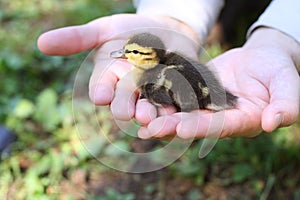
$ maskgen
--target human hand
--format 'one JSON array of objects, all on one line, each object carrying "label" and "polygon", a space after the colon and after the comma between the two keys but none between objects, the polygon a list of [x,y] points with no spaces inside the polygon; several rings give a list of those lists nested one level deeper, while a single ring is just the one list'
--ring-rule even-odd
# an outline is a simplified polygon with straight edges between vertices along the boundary
[{"label": "human hand", "polygon": [[[254,32],[248,41],[243,47],[231,50],[219,56],[212,61],[225,87],[234,94],[239,97],[236,108],[215,113],[203,111],[199,111],[188,113],[175,113],[158,117],[143,127],[139,131],[139,137],[144,138],[157,137],[157,138],[169,136],[176,134],[183,138],[222,137],[226,137],[245,136],[250,137],[255,136],[264,131],[270,132],[279,127],[291,125],[297,120],[299,111],[299,77],[296,67],[300,64],[298,56],[300,51],[300,45],[287,36],[275,30],[264,28],[260,28]],[[220,119],[218,116],[224,118],[219,121],[214,119]],[[217,136],[215,132],[219,132]]]},{"label": "human hand", "polygon": [[[126,76],[130,70],[130,66],[127,62],[118,60],[111,64],[111,60],[108,59],[109,53],[114,50],[122,48],[122,46],[128,38],[128,33],[141,29],[144,31],[160,29],[159,33],[163,33],[164,29],[167,29],[166,35],[160,35],[166,39],[170,44],[178,44],[170,48],[179,49],[189,54],[190,57],[197,58],[197,53],[199,49],[199,39],[196,33],[187,25],[172,18],[166,17],[153,17],[131,14],[121,14],[100,18],[84,25],[63,28],[47,32],[40,36],[38,43],[39,49],[44,53],[50,55],[68,55],[77,53],[100,46],[95,55],[94,62],[95,66],[90,80],[89,89],[89,94],[92,101],[98,105],[110,105],[111,110],[115,118],[121,120],[128,120],[135,117],[144,124],[148,123],[158,115],[155,107],[147,101],[141,100],[137,101],[138,95],[134,92],[135,88],[126,78]],[[192,44],[184,43],[184,45],[177,41],[171,41],[177,38],[172,38],[170,34],[170,30],[179,32],[190,40],[195,42]],[[150,113],[150,115],[144,115]]]}]

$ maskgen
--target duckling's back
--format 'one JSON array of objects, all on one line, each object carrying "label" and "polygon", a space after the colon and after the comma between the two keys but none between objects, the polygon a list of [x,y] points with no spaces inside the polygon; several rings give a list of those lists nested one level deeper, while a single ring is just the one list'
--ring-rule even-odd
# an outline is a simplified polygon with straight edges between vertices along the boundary
[{"label": "duckling's back", "polygon": [[[175,95],[175,100],[181,109],[181,111],[189,111],[197,109],[221,110],[234,107],[237,98],[233,95],[224,89],[224,88],[216,77],[216,75],[206,66],[196,61],[189,58],[183,56],[176,52],[173,52],[166,54],[163,65],[168,66],[177,66],[169,69],[166,75],[166,79],[170,79],[174,82],[172,90]],[[182,75],[182,77],[173,72],[174,70]],[[195,104],[194,98],[196,98],[196,102]],[[184,102],[189,101],[191,102]]]}]

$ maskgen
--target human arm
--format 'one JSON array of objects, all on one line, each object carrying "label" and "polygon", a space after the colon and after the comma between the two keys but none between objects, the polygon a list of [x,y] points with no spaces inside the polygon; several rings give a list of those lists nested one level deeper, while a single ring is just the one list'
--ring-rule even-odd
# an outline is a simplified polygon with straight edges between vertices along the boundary
[{"label": "human arm", "polygon": [[161,0],[157,1],[149,0],[134,0],[137,7],[137,14],[145,15],[150,16],[167,16],[173,18],[182,22],[190,26],[196,32],[203,43],[206,39],[207,35],[217,19],[221,10],[224,5],[224,0],[191,0],[187,1],[181,0],[174,0],[170,2],[169,0]]}]

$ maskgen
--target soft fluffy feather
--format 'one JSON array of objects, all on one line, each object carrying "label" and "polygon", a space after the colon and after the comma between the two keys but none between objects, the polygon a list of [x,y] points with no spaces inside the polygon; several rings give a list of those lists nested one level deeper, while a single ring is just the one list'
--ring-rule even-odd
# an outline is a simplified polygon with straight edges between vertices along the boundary
[{"label": "soft fluffy feather", "polygon": [[223,109],[232,108],[235,106],[237,97],[225,90],[212,71],[207,67],[176,52],[166,53],[164,45],[158,37],[147,33],[132,36],[125,45],[123,49],[126,58],[134,65],[132,69],[136,84],[141,94],[141,98],[146,98],[152,103],[156,105],[173,105],[179,111],[184,111],[186,112],[198,109],[223,110]]}]

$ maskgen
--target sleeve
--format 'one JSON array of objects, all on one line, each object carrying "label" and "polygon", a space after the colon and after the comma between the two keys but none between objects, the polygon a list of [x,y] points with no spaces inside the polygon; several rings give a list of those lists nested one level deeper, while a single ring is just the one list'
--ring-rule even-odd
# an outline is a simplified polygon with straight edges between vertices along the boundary
[{"label": "sleeve", "polygon": [[300,43],[300,27],[299,29],[300,21],[300,1],[298,0],[273,0],[271,3],[264,12],[259,18],[249,29],[247,35],[248,38],[254,30],[259,27],[262,26],[273,28],[278,30],[288,35],[293,38],[299,43]]},{"label": "sleeve", "polygon": [[187,0],[189,1],[183,0],[135,0],[134,3],[137,8],[137,14],[150,15],[154,15],[169,16],[181,21],[185,23],[194,29],[198,34],[202,41],[204,41],[211,28],[215,22],[224,4],[224,0]]}]

